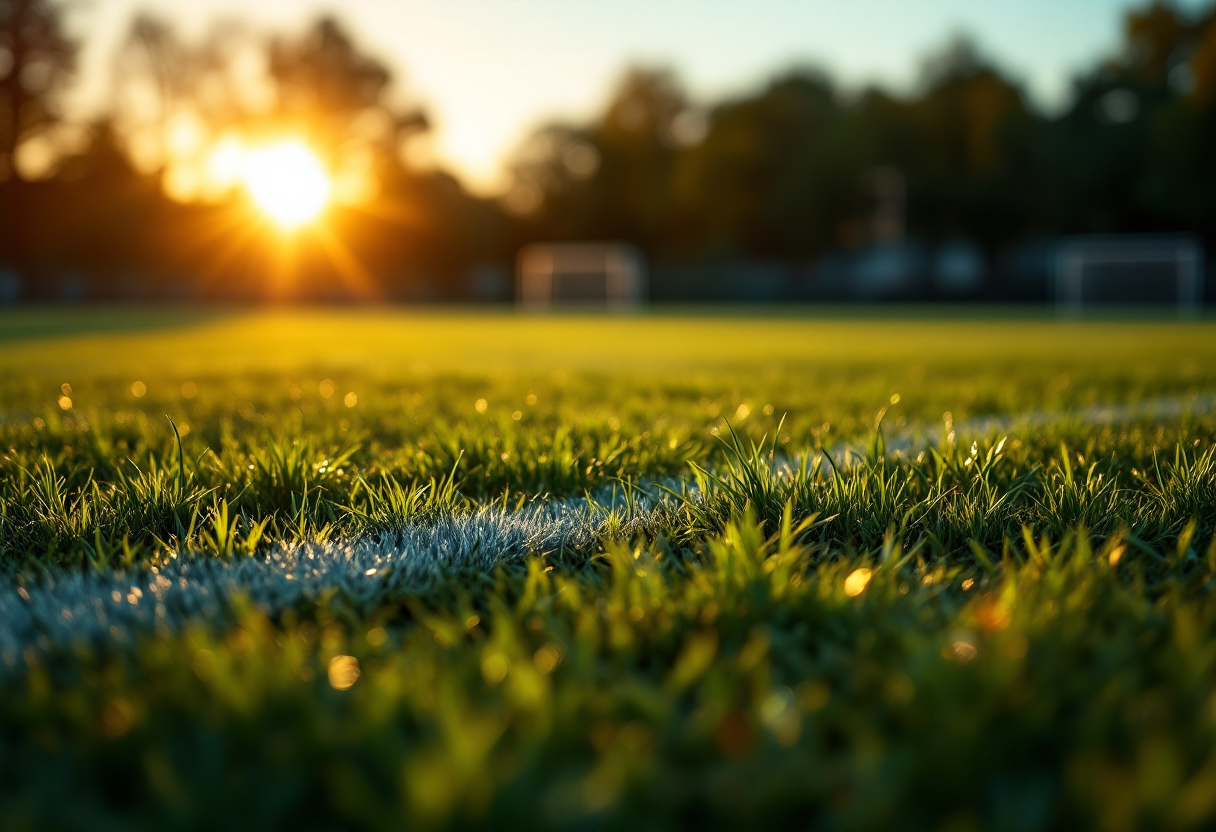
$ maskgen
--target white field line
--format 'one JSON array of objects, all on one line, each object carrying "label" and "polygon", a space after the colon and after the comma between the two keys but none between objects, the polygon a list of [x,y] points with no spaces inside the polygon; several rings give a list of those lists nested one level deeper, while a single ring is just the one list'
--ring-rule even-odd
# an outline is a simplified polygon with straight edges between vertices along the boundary
[{"label": "white field line", "polygon": [[[346,543],[276,546],[248,558],[179,555],[154,573],[150,570],[54,573],[20,588],[13,582],[0,590],[0,671],[14,666],[27,646],[49,651],[54,647],[119,648],[133,646],[141,635],[170,633],[195,622],[231,622],[240,602],[271,615],[319,600],[323,594],[337,589],[347,602],[369,610],[389,596],[398,598],[422,592],[439,580],[471,573],[487,574],[500,564],[519,561],[532,554],[593,551],[605,523],[605,513],[582,500],[567,500],[529,507],[513,514],[489,508],[464,516],[435,520]],[[627,536],[645,525],[652,511],[642,503],[621,530]]]},{"label": "white field line", "polygon": [[1054,423],[1077,423],[1095,426],[1120,424],[1138,420],[1154,420],[1177,419],[1185,415],[1202,415],[1216,411],[1216,393],[1183,397],[1162,397],[1129,404],[1117,404],[1091,405],[1079,408],[1053,411],[1038,410],[1012,417],[1002,417],[992,416],[969,420],[956,426],[956,430],[962,430],[970,434],[1008,431],[1020,426],[1039,427]]},{"label": "white field line", "polygon": [[[1094,405],[1073,409],[1031,411],[1009,417],[995,416],[980,417],[955,423],[951,429],[957,439],[986,437],[996,434],[1013,434],[1021,430],[1032,430],[1054,424],[1059,425],[1109,426],[1141,420],[1155,421],[1179,419],[1184,416],[1204,415],[1216,411],[1216,393],[1184,397],[1162,397],[1132,404],[1112,404]],[[933,445],[940,445],[941,437],[935,438],[930,429],[920,426],[912,429],[884,435],[888,455],[900,456]],[[854,443],[840,443],[830,449],[833,462],[839,467],[846,468],[866,457],[866,445]]]}]

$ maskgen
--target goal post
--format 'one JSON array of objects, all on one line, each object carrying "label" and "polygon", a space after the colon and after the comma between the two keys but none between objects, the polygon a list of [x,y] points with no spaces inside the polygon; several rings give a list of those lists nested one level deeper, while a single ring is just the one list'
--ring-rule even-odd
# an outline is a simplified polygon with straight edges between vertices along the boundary
[{"label": "goal post", "polygon": [[1097,306],[1112,307],[1175,306],[1181,316],[1197,315],[1203,303],[1203,248],[1197,240],[1184,236],[1115,236],[1065,239],[1059,246],[1056,265],[1056,301],[1059,309],[1068,314],[1077,314],[1086,308]]},{"label": "goal post", "polygon": [[517,300],[521,307],[539,309],[561,306],[603,307],[615,309],[628,309],[644,305],[647,292],[644,259],[636,248],[627,243],[539,243],[526,246],[519,253],[517,267]]}]

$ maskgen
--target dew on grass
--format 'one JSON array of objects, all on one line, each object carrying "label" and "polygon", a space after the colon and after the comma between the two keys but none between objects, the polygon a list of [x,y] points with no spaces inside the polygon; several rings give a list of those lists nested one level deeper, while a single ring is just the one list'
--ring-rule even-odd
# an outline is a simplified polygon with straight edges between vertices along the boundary
[{"label": "dew on grass", "polygon": [[845,580],[844,589],[846,594],[850,597],[856,597],[862,594],[865,590],[872,577],[872,570],[868,568],[862,567],[851,572]]},{"label": "dew on grass", "polygon": [[973,660],[978,656],[978,649],[976,645],[969,640],[963,639],[953,641],[951,645],[951,650],[955,659],[962,663],[968,663]]},{"label": "dew on grass", "polygon": [[483,658],[481,664],[481,669],[483,677],[488,684],[495,685],[501,683],[506,676],[510,667],[509,660],[500,652],[494,651],[486,654]]},{"label": "dew on grass", "polygon": [[358,661],[355,657],[347,655],[339,655],[332,658],[328,667],[328,677],[329,683],[335,690],[347,690],[353,686],[360,677],[360,669]]},{"label": "dew on grass", "polygon": [[542,675],[546,675],[552,672],[556,667],[560,659],[560,652],[552,645],[544,645],[535,652],[534,657],[534,666]]}]

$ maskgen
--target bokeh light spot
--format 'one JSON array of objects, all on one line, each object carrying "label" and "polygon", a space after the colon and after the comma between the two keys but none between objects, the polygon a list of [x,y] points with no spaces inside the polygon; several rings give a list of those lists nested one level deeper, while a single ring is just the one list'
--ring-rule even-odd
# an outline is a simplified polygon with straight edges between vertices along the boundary
[{"label": "bokeh light spot", "polygon": [[846,578],[844,586],[846,594],[850,597],[856,597],[864,592],[872,576],[872,571],[868,568],[860,568],[855,570]]},{"label": "bokeh light spot", "polygon": [[352,687],[360,676],[359,661],[354,657],[346,655],[339,655],[331,659],[328,668],[328,677],[331,687],[337,690],[346,690]]}]

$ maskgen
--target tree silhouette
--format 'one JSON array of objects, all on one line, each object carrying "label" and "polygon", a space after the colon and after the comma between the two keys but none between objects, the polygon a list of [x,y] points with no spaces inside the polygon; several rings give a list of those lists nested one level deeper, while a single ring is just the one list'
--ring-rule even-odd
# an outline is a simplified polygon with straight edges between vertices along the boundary
[{"label": "tree silhouette", "polygon": [[22,174],[16,158],[18,147],[52,125],[58,120],[57,97],[74,66],[76,45],[64,32],[62,5],[51,0],[0,0],[0,259],[25,270],[28,258],[26,224],[28,220],[21,204]]},{"label": "tree silhouette", "polygon": [[648,246],[659,245],[667,232],[666,224],[670,215],[670,184],[681,141],[676,121],[689,107],[677,78],[668,70],[636,67],[625,74],[602,114],[589,125],[548,124],[532,135],[518,153],[513,166],[515,183],[506,205],[525,217],[526,224],[536,233],[555,238],[585,237],[630,239]]},{"label": "tree silhouette", "polygon": [[[270,36],[235,23],[188,42],[164,19],[136,16],[118,60],[115,98],[84,150],[60,161],[46,181],[20,182],[13,167],[17,148],[56,125],[56,96],[71,69],[75,45],[63,34],[63,6],[55,0],[0,0],[0,265],[32,276],[83,275],[99,296],[260,296],[266,246],[246,208],[220,185],[191,202],[187,191],[162,190],[161,171],[134,152],[154,131],[166,147],[180,114],[205,137],[182,152],[182,169],[206,162],[208,149],[233,135],[250,145],[285,137],[306,140],[325,158],[337,183],[370,182],[364,196],[337,196],[322,227],[387,298],[460,298],[479,266],[509,263],[520,244],[545,239],[622,239],[636,244],[683,283],[686,298],[709,272],[746,282],[749,263],[799,276],[789,285],[816,286],[818,265],[866,259],[865,247],[904,242],[926,264],[942,245],[977,244],[993,266],[1063,234],[1189,231],[1216,245],[1216,4],[1197,11],[1167,2],[1147,2],[1125,14],[1123,43],[1076,79],[1071,104],[1060,113],[1036,112],[1018,82],[963,36],[949,40],[923,64],[920,83],[901,93],[878,87],[842,91],[823,71],[797,70],[727,101],[691,103],[672,71],[642,67],[625,72],[598,114],[583,121],[551,123],[536,131],[513,159],[514,187],[500,202],[475,199],[449,174],[413,166],[400,153],[407,136],[427,126],[424,115],[402,104],[391,70],[335,18],[322,17],[298,32]],[[326,258],[309,254],[302,234],[296,298],[343,297]],[[54,298],[58,284],[44,279],[41,298]]]},{"label": "tree silhouette", "polygon": [[[425,116],[417,111],[395,111],[386,98],[394,77],[383,62],[362,52],[335,17],[319,18],[300,38],[273,38],[268,48],[268,73],[276,88],[277,106],[276,117],[298,125],[309,132],[317,142],[329,148],[335,147],[351,136],[352,132],[371,133],[382,143],[391,146],[405,134],[427,127]],[[357,129],[361,121],[372,126],[361,131]]]},{"label": "tree silhouette", "polygon": [[26,140],[57,121],[57,97],[74,66],[77,45],[65,33],[63,21],[63,5],[52,0],[0,0],[0,179],[21,178],[21,173],[15,163],[16,150]]},{"label": "tree silhouette", "polygon": [[153,140],[147,151],[155,154],[148,167],[160,169],[165,165],[167,136],[172,117],[193,103],[199,65],[195,52],[182,40],[173,26],[162,18],[145,12],[135,15],[115,64],[113,119],[130,135],[142,133]]}]

